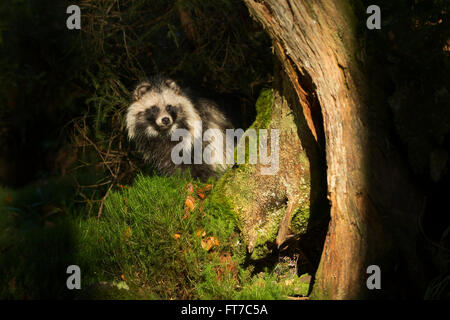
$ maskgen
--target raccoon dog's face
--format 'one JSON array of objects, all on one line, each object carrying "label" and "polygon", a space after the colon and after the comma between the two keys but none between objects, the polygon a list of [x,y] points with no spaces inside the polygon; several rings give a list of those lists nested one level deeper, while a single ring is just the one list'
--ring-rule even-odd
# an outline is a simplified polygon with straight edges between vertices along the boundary
[{"label": "raccoon dog's face", "polygon": [[159,132],[169,131],[172,127],[176,120],[177,116],[178,107],[168,104],[164,105],[164,103],[160,103],[159,105],[153,105],[145,109],[140,115],[140,117],[143,117],[150,127],[151,125],[153,129]]},{"label": "raccoon dog's face", "polygon": [[157,78],[150,81],[146,81],[139,84],[132,95],[134,101],[128,109],[127,118],[127,122],[128,134],[131,139],[135,138],[165,136],[169,135],[178,127],[177,123],[182,119],[187,120],[192,118],[194,108],[191,102],[181,91],[172,79]]}]

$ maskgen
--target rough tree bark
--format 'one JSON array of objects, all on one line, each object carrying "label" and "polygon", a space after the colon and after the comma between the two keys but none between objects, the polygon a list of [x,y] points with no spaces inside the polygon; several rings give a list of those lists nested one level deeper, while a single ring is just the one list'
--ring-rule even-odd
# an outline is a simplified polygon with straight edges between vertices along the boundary
[{"label": "rough tree bark", "polygon": [[[251,13],[263,26],[273,40],[274,50],[297,94],[304,116],[313,135],[326,153],[328,194],[331,218],[311,298],[346,299],[366,298],[381,292],[369,291],[366,286],[367,268],[371,264],[380,265],[382,273],[382,297],[398,296],[398,289],[406,284],[421,283],[421,272],[415,248],[415,243],[418,232],[415,222],[423,206],[423,197],[414,187],[388,131],[386,104],[382,99],[372,99],[377,89],[370,86],[368,77],[365,73],[364,48],[359,45],[357,34],[366,25],[360,24],[366,20],[365,10],[358,1],[300,0],[244,0]],[[404,273],[396,272],[399,267]]]}]

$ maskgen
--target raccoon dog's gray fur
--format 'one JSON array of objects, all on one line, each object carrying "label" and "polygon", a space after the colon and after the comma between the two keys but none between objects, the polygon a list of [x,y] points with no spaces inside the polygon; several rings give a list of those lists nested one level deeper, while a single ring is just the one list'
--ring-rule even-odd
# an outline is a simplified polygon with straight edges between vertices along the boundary
[{"label": "raccoon dog's gray fur", "polygon": [[[193,177],[197,177],[203,180],[219,173],[226,168],[225,162],[213,164],[193,164],[193,144],[188,144],[192,155],[190,164],[175,165],[171,157],[172,150],[180,141],[171,141],[171,136],[175,129],[187,129],[192,135],[199,130],[204,133],[209,128],[219,129],[222,133],[223,149],[218,151],[223,152],[223,159],[225,159],[226,148],[225,137],[225,130],[233,127],[224,114],[220,111],[215,103],[209,100],[196,97],[181,88],[171,79],[161,76],[156,76],[148,80],[141,82],[133,92],[133,103],[129,106],[126,118],[129,139],[135,141],[138,150],[142,155],[145,161],[152,163],[161,174],[172,175],[178,167],[182,170],[189,168]],[[210,143],[202,141],[203,149]],[[200,127],[200,120],[203,127]]]}]

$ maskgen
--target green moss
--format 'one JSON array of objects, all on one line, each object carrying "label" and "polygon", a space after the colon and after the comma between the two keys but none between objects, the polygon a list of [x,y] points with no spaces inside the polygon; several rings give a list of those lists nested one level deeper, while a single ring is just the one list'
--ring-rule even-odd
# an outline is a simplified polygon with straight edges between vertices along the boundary
[{"label": "green moss", "polygon": [[257,116],[254,122],[250,128],[256,129],[263,128],[268,128],[270,124],[271,120],[272,113],[273,97],[273,89],[263,89],[260,94],[257,100],[256,105]]},{"label": "green moss", "polygon": [[228,171],[219,181],[217,185],[217,190],[223,194],[224,196],[228,198],[229,203],[231,203],[233,207],[241,208],[245,207],[247,201],[251,199],[251,192],[253,189],[253,181],[249,178],[255,173],[255,166],[247,164],[243,164],[238,167]]},{"label": "green moss", "polygon": [[296,234],[304,234],[306,231],[308,225],[310,213],[309,206],[305,206],[305,207],[300,208],[294,215],[291,222],[291,227],[292,231]]},{"label": "green moss", "polygon": [[311,276],[308,274],[304,274],[299,277],[296,275],[294,275],[291,287],[290,287],[292,291],[288,293],[290,294],[288,295],[296,295],[307,296],[309,291],[310,283]]},{"label": "green moss", "polygon": [[244,300],[260,299],[267,300],[271,300],[278,299],[276,300],[286,299],[289,293],[290,289],[285,283],[279,281],[279,280],[275,275],[268,273],[262,273],[250,278],[246,285],[240,291],[235,294],[235,299]]},{"label": "green moss", "polygon": [[280,221],[285,213],[285,209],[283,208],[272,212],[268,212],[267,223],[257,230],[256,238],[255,239],[254,246],[250,259],[257,260],[265,257],[272,252],[269,246],[270,243],[274,243],[277,236]]},{"label": "green moss", "polygon": [[[291,295],[306,295],[308,290],[309,285],[299,281],[297,276],[292,277],[293,280],[283,279],[271,272],[261,272],[252,276],[250,270],[241,269],[237,277],[233,279],[224,279],[218,283],[215,274],[211,272],[211,280],[203,283],[200,288],[203,297],[207,299],[222,299],[245,300],[281,300],[286,299]],[[239,291],[235,287],[236,283],[239,283]]]}]

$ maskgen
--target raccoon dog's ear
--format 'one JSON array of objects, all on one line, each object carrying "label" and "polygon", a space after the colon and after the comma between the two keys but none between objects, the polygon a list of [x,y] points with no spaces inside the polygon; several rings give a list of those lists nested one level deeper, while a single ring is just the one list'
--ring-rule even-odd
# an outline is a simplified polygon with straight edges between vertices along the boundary
[{"label": "raccoon dog's ear", "polygon": [[176,93],[179,94],[181,90],[179,86],[175,83],[175,81],[171,79],[167,79],[166,81],[165,79],[165,84],[172,90]]},{"label": "raccoon dog's ear", "polygon": [[147,82],[142,82],[136,87],[133,93],[133,101],[136,101],[140,99],[146,92],[150,90],[151,86],[151,84]]}]

